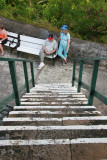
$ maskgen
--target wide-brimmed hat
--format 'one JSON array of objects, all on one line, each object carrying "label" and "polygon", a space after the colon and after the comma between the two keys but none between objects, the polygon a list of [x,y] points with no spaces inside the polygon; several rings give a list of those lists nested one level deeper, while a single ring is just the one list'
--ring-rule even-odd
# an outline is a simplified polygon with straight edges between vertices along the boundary
[{"label": "wide-brimmed hat", "polygon": [[66,25],[64,25],[60,28],[63,30],[69,31],[68,30],[67,28],[69,27]]}]

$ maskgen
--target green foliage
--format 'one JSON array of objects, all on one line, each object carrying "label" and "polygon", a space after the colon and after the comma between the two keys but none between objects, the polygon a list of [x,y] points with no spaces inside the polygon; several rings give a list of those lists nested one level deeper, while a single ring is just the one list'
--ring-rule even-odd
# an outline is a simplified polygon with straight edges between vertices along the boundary
[{"label": "green foliage", "polygon": [[77,0],[67,0],[69,1],[63,0],[51,0],[46,7],[44,13],[44,15],[51,23],[59,28],[64,24],[66,24],[68,25],[70,30],[72,30],[72,32],[77,33],[84,39],[90,39],[94,37],[99,37],[99,35],[104,37],[104,34],[107,34],[107,15],[106,10],[107,12],[107,6],[106,1],[102,0],[81,0],[83,1]]},{"label": "green foliage", "polygon": [[107,43],[107,4],[106,0],[0,0],[0,14],[6,17],[13,19],[19,20],[24,22],[33,23],[33,21],[38,21],[42,19],[42,21],[48,20],[48,22],[52,24],[52,26],[59,28],[64,24],[65,24],[69,26],[69,31],[71,31],[73,36],[88,40],[93,40],[99,42]]},{"label": "green foliage", "polygon": [[5,8],[6,4],[6,1],[4,0],[0,0],[0,8],[1,10]]}]

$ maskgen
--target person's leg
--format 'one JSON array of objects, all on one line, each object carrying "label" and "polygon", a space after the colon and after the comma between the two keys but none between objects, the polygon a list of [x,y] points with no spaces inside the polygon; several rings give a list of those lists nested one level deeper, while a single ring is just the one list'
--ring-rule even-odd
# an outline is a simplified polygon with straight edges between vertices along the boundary
[{"label": "person's leg", "polygon": [[63,61],[63,65],[66,65],[67,63],[67,57],[68,51],[66,51],[66,45],[64,48],[64,56],[66,60]]},{"label": "person's leg", "polygon": [[4,51],[1,43],[0,45],[1,55],[4,55]]},{"label": "person's leg", "polygon": [[0,44],[1,56],[3,56],[5,54],[2,46],[3,45],[7,43],[8,39],[4,39],[6,40],[0,42]]},{"label": "person's leg", "polygon": [[62,45],[59,45],[58,53],[58,57],[59,55],[63,60],[65,58],[63,54],[62,55],[63,49]]},{"label": "person's leg", "polygon": [[65,65],[67,63],[66,56],[61,53],[64,51],[64,47],[61,45],[60,45],[58,50],[58,54],[63,60],[63,65]]},{"label": "person's leg", "polygon": [[44,62],[45,54],[43,49],[41,49],[39,53],[40,59],[40,64],[38,68],[39,69],[40,69],[45,65]]},{"label": "person's leg", "polygon": [[44,62],[45,54],[43,49],[41,49],[39,53],[40,58],[40,62]]},{"label": "person's leg", "polygon": [[64,56],[67,60],[67,57],[68,51],[66,51],[66,47],[64,47]]}]

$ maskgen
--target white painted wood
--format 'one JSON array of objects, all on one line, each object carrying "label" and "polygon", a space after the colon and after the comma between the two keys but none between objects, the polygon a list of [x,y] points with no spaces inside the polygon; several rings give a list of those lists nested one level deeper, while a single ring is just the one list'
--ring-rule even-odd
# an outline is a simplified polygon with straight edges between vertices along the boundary
[{"label": "white painted wood", "polygon": [[17,38],[18,36],[18,34],[16,33],[11,32],[7,31],[7,35],[9,35]]},{"label": "white painted wood", "polygon": [[66,93],[62,92],[64,93],[57,93],[53,92],[55,93],[47,92],[39,92],[37,91],[35,92],[26,93],[25,96],[28,95],[36,95],[39,96],[44,95],[48,96],[46,95],[57,96],[55,95],[59,96],[57,95],[61,96],[65,96],[76,95],[84,95],[81,93],[74,92]]},{"label": "white painted wood", "polygon": [[[14,108],[15,110],[20,109],[45,109],[43,108],[48,109],[96,109],[96,107],[92,106],[14,106]],[[71,118],[71,117],[70,116],[70,118]],[[81,118],[81,117],[80,116],[80,118]]]},{"label": "white painted wood", "polygon": [[[8,43],[4,44],[4,45],[9,47],[9,46],[12,48],[16,47],[16,44],[18,41],[17,37],[18,39],[18,34],[16,33],[11,32],[7,31],[8,40],[10,40],[6,42]],[[10,41],[13,41],[14,39],[14,42],[10,45]],[[13,37],[8,37],[11,36]]]},{"label": "white painted wood", "polygon": [[[53,101],[57,101],[55,102],[60,101],[62,101],[60,102],[65,101],[88,101],[88,99],[86,98],[81,98],[83,97],[79,98],[54,98],[54,100],[52,100]],[[29,102],[33,101],[31,102],[35,101],[37,102],[40,101],[47,101],[43,99],[45,98],[37,98],[31,97],[33,98],[24,98],[19,100],[22,102],[31,101]],[[48,97],[47,96],[48,100],[52,101],[50,100],[52,99],[48,99],[50,98]]]},{"label": "white painted wood", "polygon": [[29,130],[33,130],[31,131],[36,130],[103,130],[101,129],[106,130],[107,130],[107,125],[74,125],[70,126],[0,126],[0,131],[12,131],[17,130],[15,131],[22,130],[27,130],[25,131]]},{"label": "white painted wood", "polygon": [[69,121],[77,120],[81,121],[86,120],[107,120],[107,116],[88,116],[84,117],[64,117],[62,118],[64,122],[65,121],[68,120],[66,121],[71,120]]},{"label": "white painted wood", "polygon": [[20,40],[23,41],[31,43],[34,43],[42,45],[44,44],[45,40],[43,39],[36,38],[22,35],[20,35]]},{"label": "white painted wood", "polygon": [[33,88],[29,90],[32,91],[52,91],[59,92],[57,91],[62,92],[76,91],[77,93],[77,89],[71,88],[71,89],[57,88],[58,89],[54,88],[50,88],[46,87],[48,88]]},{"label": "white painted wood", "polygon": [[[47,97],[46,95],[38,95],[34,94],[36,95],[32,94],[28,94],[21,97],[24,98],[36,98]],[[56,97],[60,98],[69,97],[69,95],[49,95],[48,97],[55,98],[58,98]],[[74,94],[73,96],[72,94],[72,97],[79,98],[79,97],[84,98],[86,96],[81,94],[79,95]]]},{"label": "white painted wood", "polygon": [[78,139],[73,139],[71,140],[71,144],[81,144],[94,143],[92,144],[97,143],[107,143],[107,138],[76,138]]},{"label": "white painted wood", "polygon": [[87,104],[87,101],[77,101],[79,102],[75,101],[77,102],[73,101],[71,102],[73,103],[69,102],[21,102],[21,105],[58,105],[58,104],[63,105],[67,105],[76,104],[74,105],[80,104],[78,105],[82,104],[80,105],[85,104]]},{"label": "white painted wood", "polygon": [[29,146],[34,145],[32,146],[37,145],[39,146],[40,145],[51,145],[49,144],[54,145],[59,145],[70,144],[70,140],[68,139],[43,139],[45,140],[40,139],[38,140],[0,140],[0,146],[20,146],[18,145],[23,146],[27,146],[25,145]]},{"label": "white painted wood", "polygon": [[[76,112],[74,111],[70,111],[66,113],[65,113],[61,111],[53,111],[45,110],[47,111],[42,110],[44,111],[12,111],[8,114],[10,115],[14,115],[15,113],[15,115],[22,114],[30,114],[28,115],[32,114],[36,115],[34,114],[40,114],[44,115],[42,114],[46,115],[47,114],[52,115],[56,114],[54,115],[58,114],[56,115],[65,114],[69,114],[67,115],[72,114],[76,114]],[[95,111],[83,111],[82,114],[101,114],[101,112]]]},{"label": "white painted wood", "polygon": [[13,118],[7,117],[9,118],[5,118],[4,117],[3,122],[18,122],[16,121],[21,122],[25,122],[23,121],[27,122],[25,121],[29,122],[33,121],[31,122],[38,121],[45,121],[43,122],[50,121],[62,121],[62,118],[36,118],[32,117],[34,118],[30,118],[20,117],[21,118],[15,117],[11,117]]},{"label": "white painted wood", "polygon": [[[52,111],[54,112],[47,110],[45,111],[12,111],[8,114],[10,115],[19,114],[30,114],[28,115],[33,114],[35,115],[36,114],[53,114],[51,115],[58,114],[65,114],[63,112],[59,111]],[[70,112],[73,113],[75,112]]]}]

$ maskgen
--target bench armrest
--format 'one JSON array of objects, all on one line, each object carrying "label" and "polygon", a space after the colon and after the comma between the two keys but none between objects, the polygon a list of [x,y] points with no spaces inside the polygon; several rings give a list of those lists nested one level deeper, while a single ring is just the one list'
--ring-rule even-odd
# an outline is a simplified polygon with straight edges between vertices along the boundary
[{"label": "bench armrest", "polygon": [[56,54],[57,56],[57,52],[56,50],[53,54],[52,52],[52,54],[53,59]]},{"label": "bench armrest", "polygon": [[[20,46],[20,36],[19,33],[17,39],[15,36],[11,42],[10,40],[9,47],[11,47],[11,44],[16,43],[15,47],[12,48],[14,49]],[[15,42],[15,39],[19,40],[17,41],[19,42]]]}]

